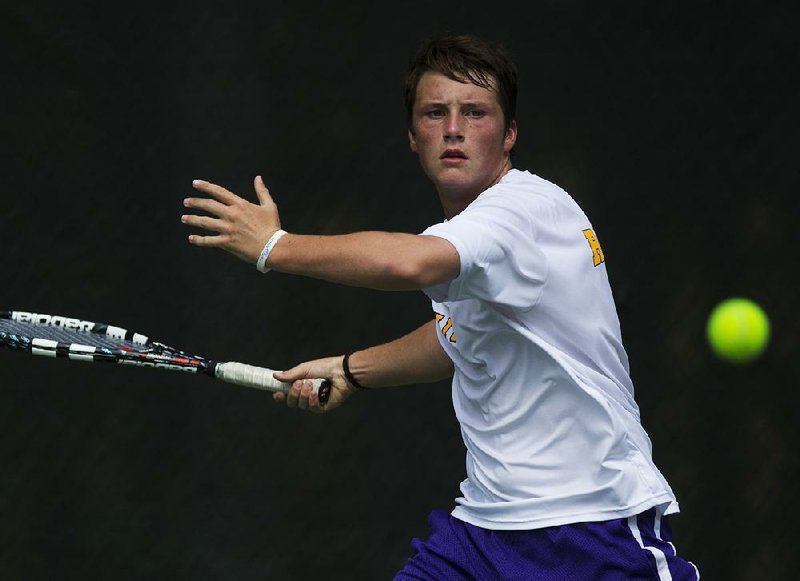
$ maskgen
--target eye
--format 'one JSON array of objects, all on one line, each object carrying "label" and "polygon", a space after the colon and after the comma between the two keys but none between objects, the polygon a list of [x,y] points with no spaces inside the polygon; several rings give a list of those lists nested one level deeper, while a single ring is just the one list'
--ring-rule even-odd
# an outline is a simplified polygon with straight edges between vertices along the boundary
[{"label": "eye", "polygon": [[466,116],[468,117],[475,118],[480,118],[484,117],[486,114],[485,110],[479,109],[471,109],[466,112]]},{"label": "eye", "polygon": [[443,110],[439,109],[433,109],[425,112],[424,115],[429,118],[441,118],[445,116],[445,112]]}]

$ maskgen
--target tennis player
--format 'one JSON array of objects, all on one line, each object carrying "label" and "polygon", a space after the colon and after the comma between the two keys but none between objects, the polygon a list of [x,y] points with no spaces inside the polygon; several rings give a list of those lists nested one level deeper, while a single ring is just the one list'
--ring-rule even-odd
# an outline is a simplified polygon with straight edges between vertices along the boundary
[{"label": "tennis player", "polygon": [[[406,79],[409,145],[437,190],[446,219],[419,234],[364,232],[338,236],[305,236],[283,232],[274,202],[260,177],[254,181],[259,203],[255,205],[212,183],[196,181],[193,188],[211,197],[186,199],[185,205],[211,215],[184,215],[183,222],[211,231],[211,236],[190,235],[192,245],[223,248],[264,270],[303,275],[339,283],[386,290],[421,290],[432,300],[433,320],[395,341],[351,353],[303,363],[275,377],[294,384],[289,394],[274,395],[290,407],[328,413],[359,391],[452,378],[452,399],[467,451],[467,476],[453,512],[435,511],[430,516],[430,537],[412,542],[415,551],[396,579],[515,579],[538,580],[698,579],[696,567],[676,554],[667,517],[679,510],[674,494],[651,458],[651,442],[642,427],[601,246],[588,218],[566,191],[536,175],[512,167],[511,152],[517,138],[516,109],[517,71],[503,47],[476,38],[443,36],[425,42],[411,60]],[[334,390],[328,403],[322,407],[306,378],[330,378]]]}]

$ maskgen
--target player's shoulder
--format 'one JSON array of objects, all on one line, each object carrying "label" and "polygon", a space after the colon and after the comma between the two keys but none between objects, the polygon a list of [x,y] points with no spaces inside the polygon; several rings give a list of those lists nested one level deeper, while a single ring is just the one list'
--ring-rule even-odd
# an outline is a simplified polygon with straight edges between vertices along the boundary
[{"label": "player's shoulder", "polygon": [[483,198],[483,203],[501,203],[528,209],[535,215],[541,216],[542,212],[549,213],[561,210],[580,210],[570,195],[558,185],[526,170],[512,169],[494,186],[488,189],[479,198]]}]

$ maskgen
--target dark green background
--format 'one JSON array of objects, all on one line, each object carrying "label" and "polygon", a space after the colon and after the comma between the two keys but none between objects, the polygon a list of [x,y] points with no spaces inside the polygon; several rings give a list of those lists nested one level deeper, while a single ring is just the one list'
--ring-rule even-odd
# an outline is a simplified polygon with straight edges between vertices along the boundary
[{"label": "dark green background", "polygon": [[[587,211],[604,246],[644,423],[654,443],[654,458],[678,494],[683,513],[673,519],[679,551],[698,564],[705,580],[792,579],[798,541],[798,282],[798,42],[796,10],[789,4],[725,2],[614,3],[568,0],[519,3],[193,3],[130,7],[115,3],[3,3],[0,8],[1,198],[2,308],[58,313],[118,324],[203,354],[281,367],[391,339],[432,316],[422,293],[379,293],[275,274],[265,277],[224,253],[189,247],[179,217],[193,177],[215,181],[253,199],[252,176],[262,173],[278,204],[286,230],[301,233],[338,233],[364,229],[418,232],[442,218],[436,196],[407,147],[401,77],[409,52],[429,33],[444,30],[475,33],[506,42],[522,70],[516,164],[563,185]],[[3,351],[0,358],[0,579],[387,579],[411,553],[409,541],[427,532],[426,515],[434,508],[451,508],[464,472],[464,453],[445,383],[359,395],[329,417],[306,416],[274,405],[264,394],[182,375],[47,361]],[[705,320],[714,303],[737,294],[761,302],[773,321],[773,342],[763,358],[745,368],[728,365],[713,357],[704,340]]]}]

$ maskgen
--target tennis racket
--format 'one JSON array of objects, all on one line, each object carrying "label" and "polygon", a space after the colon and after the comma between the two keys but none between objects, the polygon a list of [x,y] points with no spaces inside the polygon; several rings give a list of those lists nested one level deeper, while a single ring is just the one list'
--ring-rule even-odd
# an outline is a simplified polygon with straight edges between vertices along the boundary
[{"label": "tennis racket", "polygon": [[[262,390],[288,392],[292,384],[276,380],[273,376],[273,370],[237,362],[216,362],[200,356],[189,354],[120,327],[62,316],[16,311],[0,311],[0,346],[37,355],[88,362],[106,362],[207,375],[230,383]],[[315,379],[312,387],[322,404],[330,397],[331,385],[327,380]]]}]

